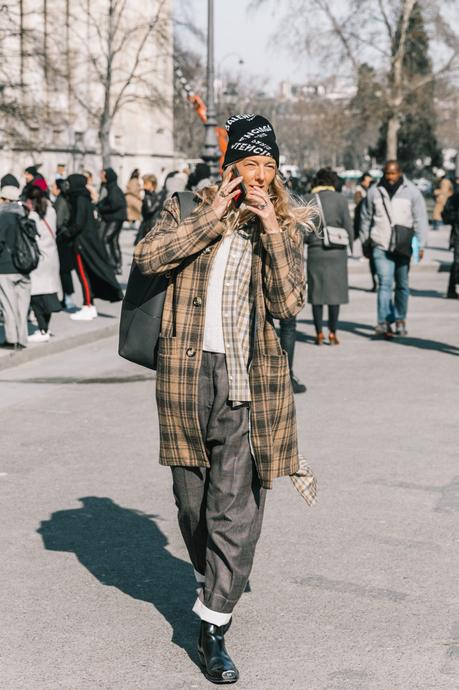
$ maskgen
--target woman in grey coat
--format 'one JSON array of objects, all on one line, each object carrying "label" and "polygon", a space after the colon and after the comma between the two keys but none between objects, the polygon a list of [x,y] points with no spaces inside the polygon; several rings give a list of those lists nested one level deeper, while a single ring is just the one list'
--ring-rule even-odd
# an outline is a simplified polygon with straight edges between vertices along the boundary
[{"label": "woman in grey coat", "polygon": [[[307,237],[308,250],[307,262],[308,301],[312,306],[313,316],[316,333],[316,345],[322,345],[324,341],[323,326],[323,306],[328,304],[329,345],[338,345],[339,341],[336,335],[338,323],[340,305],[348,302],[348,270],[347,265],[348,253],[346,247],[332,248],[324,245],[323,231],[316,235],[311,233]],[[353,229],[347,202],[344,196],[336,191],[337,176],[335,172],[329,168],[323,168],[318,171],[313,179],[311,194],[307,197],[319,206],[320,215],[324,217],[326,225],[345,229],[349,238],[349,246],[352,250],[353,236]]]}]

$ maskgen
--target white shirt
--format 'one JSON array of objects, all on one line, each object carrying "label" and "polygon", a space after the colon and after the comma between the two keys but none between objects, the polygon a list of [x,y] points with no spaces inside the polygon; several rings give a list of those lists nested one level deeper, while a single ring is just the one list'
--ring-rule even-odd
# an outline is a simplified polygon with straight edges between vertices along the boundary
[{"label": "white shirt", "polygon": [[225,271],[229,256],[233,235],[227,235],[222,240],[213,260],[208,284],[205,315],[205,322],[203,346],[203,350],[212,352],[225,354],[225,349],[222,319],[222,301]]}]

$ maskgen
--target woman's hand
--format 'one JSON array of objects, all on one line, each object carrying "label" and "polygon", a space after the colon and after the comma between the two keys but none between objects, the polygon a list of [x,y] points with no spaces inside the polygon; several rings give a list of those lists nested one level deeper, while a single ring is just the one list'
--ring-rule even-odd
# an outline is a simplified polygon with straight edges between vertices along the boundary
[{"label": "woman's hand", "polygon": [[211,207],[219,219],[221,219],[234,197],[238,195],[239,191],[237,188],[241,183],[243,178],[239,177],[232,179],[232,174],[230,169],[224,173],[222,183],[213,202],[212,202]]},{"label": "woman's hand", "polygon": [[262,188],[250,188],[247,198],[254,205],[249,205],[246,200],[245,207],[260,218],[262,222],[264,231],[268,234],[273,234],[281,232],[281,230],[276,215],[274,207],[267,193]]}]

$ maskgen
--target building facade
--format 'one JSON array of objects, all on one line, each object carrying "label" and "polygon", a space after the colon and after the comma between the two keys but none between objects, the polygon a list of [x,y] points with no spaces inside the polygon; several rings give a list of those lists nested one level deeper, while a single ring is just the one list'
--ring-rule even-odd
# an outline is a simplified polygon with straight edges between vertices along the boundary
[{"label": "building facade", "polygon": [[20,176],[25,166],[41,163],[40,171],[51,180],[59,164],[65,164],[67,174],[90,169],[95,175],[108,162],[118,173],[124,184],[134,168],[163,177],[173,166],[173,61],[172,0],[151,0],[143,4],[132,0],[121,3],[116,0],[6,0],[0,9],[0,173],[12,172]]}]

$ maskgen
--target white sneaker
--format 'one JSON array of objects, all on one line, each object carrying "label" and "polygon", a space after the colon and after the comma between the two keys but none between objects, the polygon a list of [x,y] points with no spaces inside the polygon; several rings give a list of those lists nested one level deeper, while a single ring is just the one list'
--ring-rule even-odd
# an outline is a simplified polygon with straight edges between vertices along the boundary
[{"label": "white sneaker", "polygon": [[70,315],[70,319],[74,320],[78,320],[87,321],[92,320],[96,318],[98,314],[95,305],[84,305],[80,310],[75,313]]},{"label": "white sneaker", "polygon": [[38,330],[32,334],[28,336],[28,342],[37,343],[44,342],[48,342],[50,338],[49,332],[45,332]]}]

